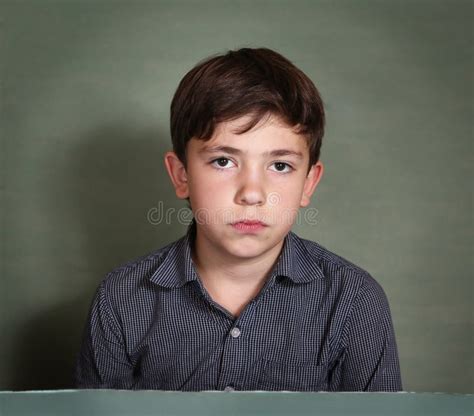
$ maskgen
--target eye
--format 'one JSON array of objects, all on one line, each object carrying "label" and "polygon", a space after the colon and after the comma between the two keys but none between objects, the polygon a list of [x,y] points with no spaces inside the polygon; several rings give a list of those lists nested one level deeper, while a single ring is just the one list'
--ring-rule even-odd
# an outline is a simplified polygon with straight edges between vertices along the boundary
[{"label": "eye", "polygon": [[275,162],[271,165],[275,167],[275,169],[272,169],[272,170],[283,173],[288,173],[294,170],[294,168],[290,165],[284,162]]},{"label": "eye", "polygon": [[233,162],[229,159],[224,157],[220,157],[220,158],[215,159],[210,162],[211,164],[212,165],[219,169],[227,169],[231,167]]}]

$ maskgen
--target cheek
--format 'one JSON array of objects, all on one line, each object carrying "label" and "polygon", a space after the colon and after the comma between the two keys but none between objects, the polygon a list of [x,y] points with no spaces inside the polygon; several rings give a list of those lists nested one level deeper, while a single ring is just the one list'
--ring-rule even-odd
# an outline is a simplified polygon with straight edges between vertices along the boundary
[{"label": "cheek", "polygon": [[269,192],[269,195],[276,195],[275,199],[277,199],[280,201],[280,205],[284,207],[291,207],[296,205],[294,204],[299,204],[303,190],[303,186],[301,181],[294,181],[296,182],[289,183],[285,182],[280,184],[276,184],[272,191]]},{"label": "cheek", "polygon": [[218,182],[207,179],[200,183],[192,182],[189,183],[190,195],[191,200],[195,204],[192,206],[201,207],[207,207],[212,209],[227,205],[230,197],[232,199],[232,191],[229,182]]},{"label": "cheek", "polygon": [[275,189],[274,191],[268,194],[267,205],[267,212],[269,216],[273,221],[276,224],[291,226],[298,214],[300,206],[301,196],[301,189],[296,185]]}]

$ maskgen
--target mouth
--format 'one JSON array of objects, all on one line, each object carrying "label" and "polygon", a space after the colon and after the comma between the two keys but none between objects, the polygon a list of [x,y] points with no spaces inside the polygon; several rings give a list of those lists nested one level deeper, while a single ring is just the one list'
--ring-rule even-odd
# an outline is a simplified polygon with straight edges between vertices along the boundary
[{"label": "mouth", "polygon": [[262,230],[268,226],[268,225],[261,221],[255,220],[241,220],[231,224],[233,228],[240,232],[247,233],[254,233]]}]

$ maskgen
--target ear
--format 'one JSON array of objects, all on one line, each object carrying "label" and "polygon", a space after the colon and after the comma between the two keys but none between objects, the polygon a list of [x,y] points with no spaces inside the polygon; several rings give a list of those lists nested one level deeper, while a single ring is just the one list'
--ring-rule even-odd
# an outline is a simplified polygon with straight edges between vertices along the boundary
[{"label": "ear", "polygon": [[323,163],[319,161],[312,166],[305,180],[303,191],[300,203],[300,207],[305,207],[309,205],[311,200],[311,197],[315,190],[323,174],[324,168]]},{"label": "ear", "polygon": [[187,178],[186,168],[180,160],[175,153],[170,151],[165,154],[164,158],[164,162],[168,173],[175,189],[176,196],[181,199],[185,199],[189,197],[189,192]]}]

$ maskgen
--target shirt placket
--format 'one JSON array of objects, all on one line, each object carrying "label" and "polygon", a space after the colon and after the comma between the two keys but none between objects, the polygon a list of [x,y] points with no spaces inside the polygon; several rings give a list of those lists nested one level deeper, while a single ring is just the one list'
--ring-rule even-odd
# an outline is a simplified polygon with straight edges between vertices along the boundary
[{"label": "shirt placket", "polygon": [[249,361],[248,357],[249,345],[248,347],[249,338],[248,334],[252,327],[254,318],[255,302],[251,301],[246,307],[230,328],[227,333],[223,348],[217,390],[229,391],[241,390],[245,382],[244,378],[247,371],[246,366]]}]

